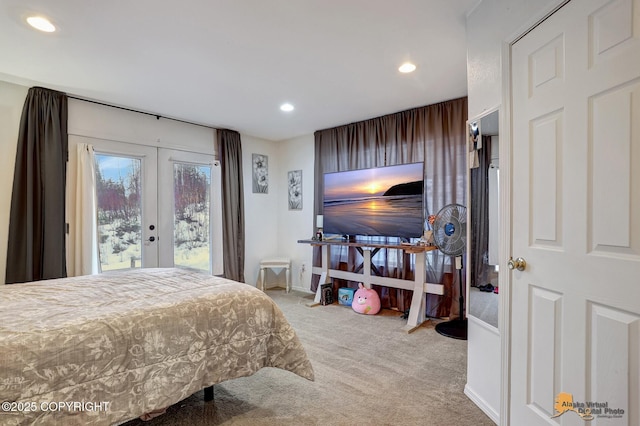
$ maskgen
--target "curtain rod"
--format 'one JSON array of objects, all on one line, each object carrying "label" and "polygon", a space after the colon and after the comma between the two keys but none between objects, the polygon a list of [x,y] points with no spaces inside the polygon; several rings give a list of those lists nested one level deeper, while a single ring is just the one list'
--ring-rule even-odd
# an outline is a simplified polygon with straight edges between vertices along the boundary
[{"label": "curtain rod", "polygon": [[87,99],[72,95],[67,95],[67,97],[73,99],[95,104],[123,110],[156,117],[158,121],[161,118],[175,121],[187,124],[194,125],[211,129],[218,130],[218,128],[202,124],[191,122],[185,120],[174,118],[169,117],[165,117],[159,114],[141,111],[130,108],[108,104],[103,102]]}]

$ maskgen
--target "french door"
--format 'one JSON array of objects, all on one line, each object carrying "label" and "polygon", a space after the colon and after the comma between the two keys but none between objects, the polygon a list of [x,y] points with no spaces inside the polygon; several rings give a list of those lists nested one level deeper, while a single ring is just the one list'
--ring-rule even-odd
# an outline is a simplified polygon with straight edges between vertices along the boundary
[{"label": "french door", "polygon": [[157,202],[157,177],[158,173],[157,148],[111,141],[93,140],[95,156],[96,184],[98,207],[98,243],[99,263],[101,271],[107,271],[146,267],[158,267]]},{"label": "french door", "polygon": [[222,272],[219,177],[219,167],[209,155],[110,141],[94,140],[98,210],[98,233],[100,265],[102,271],[173,266],[201,270],[218,274]]},{"label": "french door", "polygon": [[222,274],[222,242],[220,176],[220,168],[218,163],[214,161],[213,156],[190,152],[158,148],[158,155],[158,235],[162,237],[159,242],[159,266],[173,266],[207,271],[216,274]]}]

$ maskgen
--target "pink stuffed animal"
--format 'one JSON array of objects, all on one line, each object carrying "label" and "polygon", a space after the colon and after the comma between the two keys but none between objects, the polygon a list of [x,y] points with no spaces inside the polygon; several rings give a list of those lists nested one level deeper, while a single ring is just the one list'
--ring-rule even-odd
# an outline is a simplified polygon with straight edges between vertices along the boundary
[{"label": "pink stuffed animal", "polygon": [[355,312],[364,314],[375,315],[380,311],[381,305],[379,296],[375,290],[366,288],[362,283],[359,283],[359,289],[355,293],[353,298],[352,307]]}]

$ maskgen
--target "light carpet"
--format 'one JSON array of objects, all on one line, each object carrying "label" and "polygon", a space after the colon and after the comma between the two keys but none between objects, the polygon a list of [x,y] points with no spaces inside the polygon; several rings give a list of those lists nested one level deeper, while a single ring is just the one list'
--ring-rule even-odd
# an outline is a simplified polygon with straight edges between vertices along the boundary
[{"label": "light carpet", "polygon": [[314,296],[294,291],[287,293],[278,288],[266,291],[280,307],[296,331],[307,352],[315,372],[315,381],[311,382],[285,371],[267,367],[250,377],[231,380],[214,386],[214,401],[204,403],[202,391],[169,408],[165,414],[150,421],[132,420],[126,426],[221,425],[263,425],[267,426],[294,425],[388,425],[481,426],[495,424],[465,396],[467,342],[442,336],[435,331],[433,321],[429,321],[409,335],[402,330],[406,322],[397,311],[385,310],[374,316],[357,314],[351,308],[339,305],[308,307]]}]

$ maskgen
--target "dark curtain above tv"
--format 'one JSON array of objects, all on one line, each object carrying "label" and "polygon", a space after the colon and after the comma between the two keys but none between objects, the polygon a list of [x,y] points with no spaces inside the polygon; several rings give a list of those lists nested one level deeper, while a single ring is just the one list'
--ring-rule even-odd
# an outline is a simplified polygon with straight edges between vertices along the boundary
[{"label": "dark curtain above tv", "polygon": [[[323,173],[419,162],[424,162],[424,198],[425,218],[451,203],[465,204],[466,164],[467,149],[466,142],[467,98],[461,98],[315,132],[315,182],[314,215],[322,214],[323,202]],[[412,254],[401,255],[395,250],[382,250],[372,260],[388,276],[412,279],[414,267]],[[437,317],[452,315],[458,317],[458,299],[456,286],[447,285],[447,291],[444,297],[431,295],[427,296],[427,315]],[[450,257],[435,250],[427,254],[427,281],[434,283],[450,283],[453,270]],[[389,288],[378,288],[384,306],[406,311],[411,303],[411,291]],[[359,262],[357,251],[332,249],[332,268],[350,269]],[[314,254],[314,262],[319,265],[320,253],[316,247]],[[317,277],[312,283],[312,292],[317,288]]]},{"label": "dark curtain above tv", "polygon": [[24,105],[20,123],[15,165],[8,240],[6,278],[7,284],[66,277],[65,238],[65,197],[67,152],[68,148],[67,121],[67,94],[39,87],[31,87],[28,92]]}]

